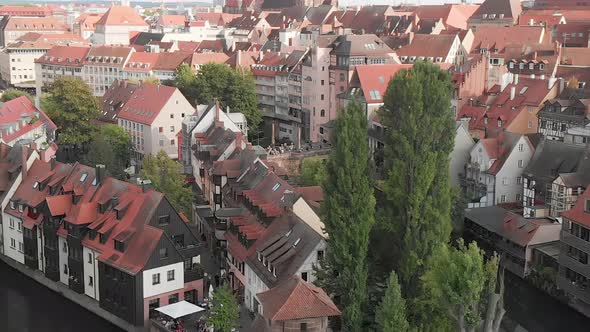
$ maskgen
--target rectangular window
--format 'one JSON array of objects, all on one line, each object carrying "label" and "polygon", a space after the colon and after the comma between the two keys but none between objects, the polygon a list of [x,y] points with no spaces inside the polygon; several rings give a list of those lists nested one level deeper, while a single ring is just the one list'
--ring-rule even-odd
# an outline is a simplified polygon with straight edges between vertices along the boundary
[{"label": "rectangular window", "polygon": [[159,253],[161,259],[164,259],[168,257],[167,248],[160,248]]},{"label": "rectangular window", "polygon": [[174,146],[175,144],[175,140],[173,139],[171,140],[170,141],[170,145]]},{"label": "rectangular window", "polygon": [[178,293],[176,293],[169,296],[169,304],[177,303],[179,301],[179,297]]},{"label": "rectangular window", "polygon": [[587,199],[585,202],[585,212],[590,213],[590,199]]},{"label": "rectangular window", "polygon": [[323,260],[324,256],[324,251],[322,250],[318,250],[317,253],[317,260],[319,261]]},{"label": "rectangular window", "polygon": [[14,219],[10,218],[9,223],[9,227],[13,229],[14,229]]},{"label": "rectangular window", "polygon": [[522,185],[522,177],[517,177],[516,179],[516,183],[520,185],[521,183]]},{"label": "rectangular window", "polygon": [[89,276],[89,284],[87,285],[92,286],[93,286],[93,277],[91,276]]},{"label": "rectangular window", "polygon": [[500,201],[501,203],[505,203],[506,201],[506,196],[505,195],[501,195]]},{"label": "rectangular window", "polygon": [[67,253],[68,252],[67,243],[68,242],[64,242],[63,245],[62,249],[64,253]]},{"label": "rectangular window", "polygon": [[517,202],[521,201],[521,194],[516,194],[516,200]]},{"label": "rectangular window", "polygon": [[155,285],[160,284],[160,274],[158,273],[152,275],[152,285]]},{"label": "rectangular window", "polygon": [[524,150],[524,143],[523,145],[522,143],[518,145],[518,150],[521,152],[525,151]]},{"label": "rectangular window", "polygon": [[169,281],[173,281],[175,279],[174,274],[175,271],[174,270],[170,270],[168,271],[167,272],[167,280]]},{"label": "rectangular window", "polygon": [[91,264],[92,262],[92,253],[88,253],[88,263]]},{"label": "rectangular window", "polygon": [[170,119],[174,119],[174,114],[170,114]]},{"label": "rectangular window", "polygon": [[302,332],[306,332],[308,331],[307,327],[307,323],[300,323],[300,331]]},{"label": "rectangular window", "polygon": [[518,160],[518,166],[519,168],[523,168],[524,165],[524,161],[522,160]]},{"label": "rectangular window", "polygon": [[64,268],[63,273],[67,275],[68,273],[68,268],[67,264],[64,264]]},{"label": "rectangular window", "polygon": [[164,146],[164,141],[165,140],[161,139],[160,138],[159,143],[160,146]]},{"label": "rectangular window", "polygon": [[16,247],[16,240],[13,238],[11,238],[11,248],[15,249]]},{"label": "rectangular window", "polygon": [[158,224],[161,225],[165,225],[169,224],[170,220],[170,216],[168,215],[163,215],[165,216],[160,216],[158,219]]},{"label": "rectangular window", "polygon": [[163,127],[159,127],[159,133],[163,133]]},{"label": "rectangular window", "polygon": [[175,132],[175,127],[174,126],[170,126],[170,132]]},{"label": "rectangular window", "polygon": [[308,273],[306,272],[302,272],[301,274],[301,278],[305,281],[308,281]]},{"label": "rectangular window", "polygon": [[533,123],[530,119],[528,122],[528,128],[532,128],[533,127]]}]

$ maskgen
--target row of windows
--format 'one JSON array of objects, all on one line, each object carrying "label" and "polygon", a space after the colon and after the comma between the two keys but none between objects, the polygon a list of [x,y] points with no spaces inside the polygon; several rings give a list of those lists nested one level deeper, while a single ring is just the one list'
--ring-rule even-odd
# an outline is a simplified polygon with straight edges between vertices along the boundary
[{"label": "row of windows", "polygon": [[[160,284],[160,273],[154,273],[152,276],[152,285],[155,285]],[[174,281],[175,279],[175,271],[173,270],[168,270],[167,273],[167,281]]]}]

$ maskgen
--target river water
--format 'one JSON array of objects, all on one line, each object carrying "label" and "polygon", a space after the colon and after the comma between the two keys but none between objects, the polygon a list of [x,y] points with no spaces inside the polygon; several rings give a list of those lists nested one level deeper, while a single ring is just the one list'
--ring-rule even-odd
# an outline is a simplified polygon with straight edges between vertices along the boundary
[{"label": "river water", "polygon": [[7,332],[122,332],[122,330],[65,298],[28,278],[0,261],[0,331]]}]

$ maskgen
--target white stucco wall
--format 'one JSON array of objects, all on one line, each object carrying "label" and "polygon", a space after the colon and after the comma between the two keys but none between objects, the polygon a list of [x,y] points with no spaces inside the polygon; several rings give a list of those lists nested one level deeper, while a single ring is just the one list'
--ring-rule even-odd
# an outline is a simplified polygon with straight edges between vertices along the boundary
[{"label": "white stucco wall", "polygon": [[[503,195],[506,197],[506,202],[516,202],[516,194],[520,195],[520,200],[522,200],[522,195],[523,187],[522,183],[517,183],[517,178],[522,176],[522,173],[529,162],[534,152],[532,148],[525,137],[521,136],[505,162],[501,170],[496,174],[496,189],[495,202],[496,204],[500,203]],[[522,167],[518,167],[519,160],[522,160]],[[520,151],[519,146],[522,146],[522,151]]]},{"label": "white stucco wall", "polygon": [[326,247],[327,247],[325,240],[321,240],[316,246],[309,256],[306,259],[300,268],[296,272],[300,277],[303,273],[307,273],[307,281],[313,283],[316,279],[316,277],[313,268],[314,265],[318,266],[318,259],[317,255],[318,251],[324,251],[324,258],[325,256]]},{"label": "white stucco wall", "polygon": [[[3,213],[3,221],[4,253],[7,256],[22,264],[24,264],[24,246],[22,228],[22,220],[6,213]],[[22,248],[23,250],[19,250]]]},{"label": "white stucco wall", "polygon": [[458,126],[456,132],[454,142],[454,147],[450,157],[449,172],[451,185],[455,187],[459,187],[460,183],[459,174],[463,173],[465,165],[469,160],[471,150],[475,144],[468,131],[462,126]]},{"label": "white stucco wall", "polygon": [[[87,247],[83,247],[83,256],[84,280],[85,294],[90,297],[98,300],[100,299],[99,292],[99,274],[97,257],[99,256],[99,253]],[[90,278],[92,278],[92,287],[90,284]]]},{"label": "white stucco wall", "polygon": [[[177,263],[168,265],[153,269],[143,271],[143,297],[145,298],[164,293],[170,292],[184,288],[184,262]],[[160,284],[152,285],[153,275],[160,273]],[[167,272],[174,269],[174,280],[170,281],[167,280]]]},{"label": "white stucco wall", "polygon": [[254,272],[250,266],[246,262],[245,267],[245,279],[246,283],[245,288],[245,303],[247,308],[254,311],[254,301],[256,297],[256,294],[263,292],[269,289],[269,288]]}]

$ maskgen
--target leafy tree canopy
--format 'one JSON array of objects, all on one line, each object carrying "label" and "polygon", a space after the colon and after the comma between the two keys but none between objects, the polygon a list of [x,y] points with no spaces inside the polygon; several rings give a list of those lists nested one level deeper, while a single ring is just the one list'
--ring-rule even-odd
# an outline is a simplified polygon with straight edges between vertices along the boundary
[{"label": "leafy tree canopy", "polygon": [[127,168],[130,162],[130,154],[133,148],[131,137],[124,129],[118,126],[109,124],[99,127],[99,129],[93,133],[88,149],[86,157],[86,163],[90,165],[103,164],[110,175],[121,180],[126,178],[125,168]]},{"label": "leafy tree canopy", "polygon": [[236,300],[233,295],[231,290],[227,284],[226,284],[214,290],[212,302],[207,320],[208,324],[214,327],[215,331],[224,332],[231,332],[234,328],[238,327],[239,311],[239,307]]},{"label": "leafy tree canopy", "polygon": [[186,216],[190,216],[193,197],[192,189],[184,187],[184,179],[181,170],[181,164],[169,158],[165,151],[160,151],[156,156],[148,155],[143,159],[141,167],[140,176],[143,179],[150,179],[155,189],[165,194],[168,199],[171,203],[179,212],[183,212]]},{"label": "leafy tree canopy", "polygon": [[72,77],[62,76],[55,80],[50,87],[48,92],[42,96],[41,103],[42,108],[58,127],[57,132],[58,142],[63,144],[78,145],[82,145],[89,142],[96,127],[90,121],[98,119],[100,113],[97,98],[93,96],[89,86],[79,79]]},{"label": "leafy tree canopy", "polygon": [[405,332],[409,330],[409,324],[406,317],[406,306],[405,301],[402,297],[397,275],[394,271],[390,276],[387,289],[382,301],[377,309],[376,316],[376,321],[380,331],[385,332]]},{"label": "leafy tree canopy", "polygon": [[0,99],[0,101],[5,102],[15,99],[22,96],[26,96],[28,98],[33,102],[33,97],[28,93],[27,92],[12,88],[5,90]]},{"label": "leafy tree canopy", "polygon": [[326,159],[323,158],[313,157],[303,159],[301,166],[301,171],[300,180],[302,185],[307,186],[321,186],[327,175],[326,172]]}]

